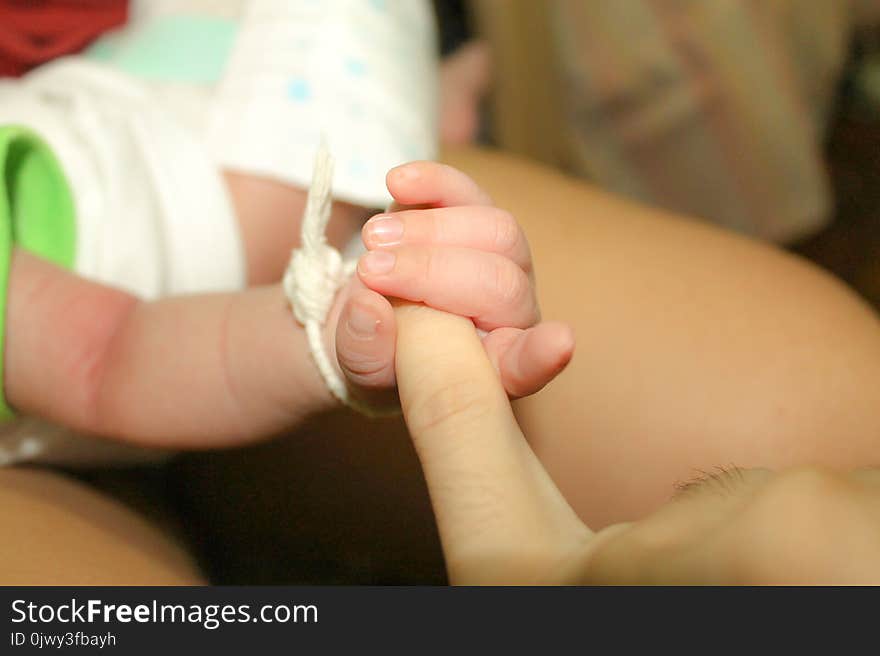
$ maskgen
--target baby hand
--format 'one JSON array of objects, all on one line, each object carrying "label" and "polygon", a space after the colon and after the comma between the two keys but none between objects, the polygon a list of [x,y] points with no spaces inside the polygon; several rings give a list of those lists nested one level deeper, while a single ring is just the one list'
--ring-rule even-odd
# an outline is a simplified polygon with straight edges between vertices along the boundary
[{"label": "baby hand", "polygon": [[535,291],[531,257],[525,235],[510,214],[493,206],[489,197],[468,176],[446,165],[429,162],[415,162],[392,169],[387,176],[387,186],[396,202],[391,212],[373,217],[363,228],[363,240],[369,252],[359,260],[357,277],[350,286],[338,316],[335,343],[339,366],[353,389],[367,399],[388,394],[395,386],[394,359],[396,332],[393,309],[386,297],[397,297],[470,318],[484,334],[481,341],[510,398],[536,393],[568,364],[574,348],[573,334],[566,324],[541,321]]}]

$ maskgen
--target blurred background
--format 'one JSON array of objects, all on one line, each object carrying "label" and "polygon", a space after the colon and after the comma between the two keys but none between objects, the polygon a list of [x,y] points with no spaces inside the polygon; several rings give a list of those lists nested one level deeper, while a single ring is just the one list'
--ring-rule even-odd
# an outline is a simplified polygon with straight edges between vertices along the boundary
[{"label": "blurred background", "polygon": [[472,60],[471,65],[487,69],[473,78],[486,81],[486,93],[473,138],[546,163],[628,197],[713,222],[739,232],[780,244],[808,257],[835,273],[880,307],[880,147],[880,3],[876,0],[626,0],[622,2],[593,2],[581,0],[434,0],[440,28],[442,50],[448,61],[478,41],[485,46],[486,61]]}]

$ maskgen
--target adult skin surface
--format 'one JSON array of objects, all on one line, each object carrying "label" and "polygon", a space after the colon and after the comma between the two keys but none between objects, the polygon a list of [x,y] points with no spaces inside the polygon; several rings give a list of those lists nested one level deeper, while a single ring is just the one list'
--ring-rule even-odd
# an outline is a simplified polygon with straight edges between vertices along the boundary
[{"label": "adult skin surface", "polygon": [[0,545],[0,585],[188,585],[203,584],[204,580],[193,561],[178,542],[123,504],[69,477],[38,468],[0,468],[0,516],[5,538]]},{"label": "adult skin surface", "polygon": [[420,305],[399,303],[395,311],[398,329],[396,371],[403,412],[426,479],[444,552],[449,581],[453,584],[876,584],[880,579],[880,479],[876,468],[837,473],[820,468],[790,468],[778,473],[763,469],[728,468],[681,486],[676,498],[641,520],[614,524],[596,532],[579,520],[533,453],[516,422],[505,391],[469,320]]},{"label": "adult skin surface", "polygon": [[880,460],[880,323],[871,310],[840,283],[794,256],[706,225],[628,203],[545,169],[501,154],[466,149],[447,154],[447,162],[469,173],[503,208],[511,210],[523,226],[531,244],[544,318],[569,322],[576,329],[576,355],[566,371],[544,391],[517,404],[517,416],[530,443],[577,512],[593,527],[643,516],[672,496],[672,484],[719,465],[758,466],[772,468],[814,463],[843,468],[873,465]]}]

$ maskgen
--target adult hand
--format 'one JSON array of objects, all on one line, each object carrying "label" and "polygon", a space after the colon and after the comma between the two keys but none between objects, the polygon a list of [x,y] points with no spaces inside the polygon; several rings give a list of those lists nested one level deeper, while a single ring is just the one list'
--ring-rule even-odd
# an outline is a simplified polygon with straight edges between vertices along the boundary
[{"label": "adult hand", "polygon": [[803,584],[862,584],[880,581],[880,522],[876,510],[880,501],[880,469],[833,471],[817,468],[800,468],[775,473],[761,469],[722,468],[683,486],[676,498],[651,515],[636,522],[613,525],[594,533],[575,515],[530,448],[516,422],[506,393],[469,320],[422,306],[403,304],[395,308],[399,339],[396,360],[398,387],[405,417],[428,483],[451,584]]},{"label": "adult hand", "polygon": [[573,512],[528,445],[514,417],[506,393],[470,320],[419,305],[400,303],[395,310],[398,329],[396,371],[403,412],[424,470],[437,520],[451,582],[457,584],[519,583],[561,581],[569,559],[580,555],[593,534]]}]

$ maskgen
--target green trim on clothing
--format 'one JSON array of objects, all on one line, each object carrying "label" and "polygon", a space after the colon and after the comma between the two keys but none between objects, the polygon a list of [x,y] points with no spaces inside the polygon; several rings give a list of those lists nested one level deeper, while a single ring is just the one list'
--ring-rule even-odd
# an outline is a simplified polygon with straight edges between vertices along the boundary
[{"label": "green trim on clothing", "polygon": [[[0,356],[5,349],[7,298],[12,246],[18,246],[69,270],[74,264],[76,245],[75,207],[71,190],[61,167],[51,150],[37,135],[25,128],[16,126],[0,126]],[[0,421],[14,418],[14,413],[7,403],[3,389],[5,358],[0,357]]]}]

